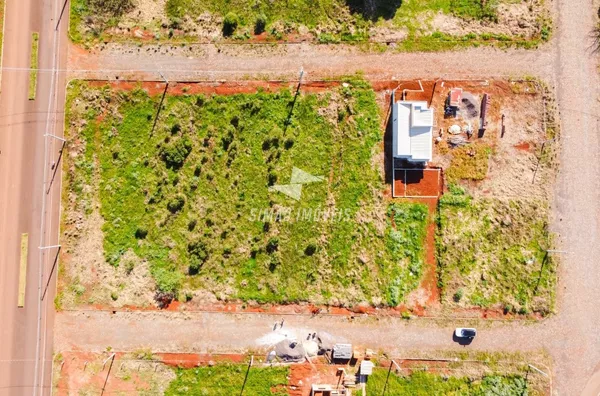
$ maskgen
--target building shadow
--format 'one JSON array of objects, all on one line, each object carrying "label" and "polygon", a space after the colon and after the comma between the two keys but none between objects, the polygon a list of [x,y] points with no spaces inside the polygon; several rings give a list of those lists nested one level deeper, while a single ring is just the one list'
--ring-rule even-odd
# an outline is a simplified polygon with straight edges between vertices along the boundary
[{"label": "building shadow", "polygon": [[392,19],[395,15],[397,10],[401,7],[403,0],[346,0],[346,3],[352,14],[360,14],[365,20],[376,21],[382,18],[386,20]]},{"label": "building shadow", "polygon": [[393,121],[392,117],[393,95],[390,95],[389,102],[389,109],[388,107],[386,126],[384,134],[384,167],[385,183],[390,186],[393,182],[393,169],[395,168],[394,164],[393,151]]}]

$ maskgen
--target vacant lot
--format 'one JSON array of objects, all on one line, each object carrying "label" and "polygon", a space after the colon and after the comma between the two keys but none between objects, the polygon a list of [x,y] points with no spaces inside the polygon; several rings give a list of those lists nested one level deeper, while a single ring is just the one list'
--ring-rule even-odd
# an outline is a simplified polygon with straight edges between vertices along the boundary
[{"label": "vacant lot", "polygon": [[296,95],[286,87],[275,92],[221,96],[186,94],[166,97],[158,115],[156,110],[162,95],[149,95],[145,90],[121,91],[76,82],[71,86],[68,104],[68,133],[71,143],[65,163],[67,177],[63,228],[67,245],[59,304],[98,303],[145,305],[152,303],[153,298],[206,301],[237,299],[279,303],[306,301],[336,305],[366,303],[396,306],[417,286],[422,272],[427,208],[419,203],[391,202],[383,195],[385,187],[381,170],[383,130],[373,90],[362,80],[350,80],[336,87],[319,92]]},{"label": "vacant lot", "polygon": [[519,45],[532,46],[549,37],[550,29],[548,13],[543,0],[526,1],[512,0],[398,0],[385,1],[339,0],[248,1],[198,0],[127,0],[123,1],[75,0],[71,3],[71,36],[77,42],[91,42],[110,39],[218,41],[224,39],[270,41],[305,40],[323,42],[363,42],[368,41],[401,43],[400,48],[406,50],[435,50],[491,42],[515,42]]},{"label": "vacant lot", "polygon": [[489,198],[472,199],[456,186],[440,200],[439,215],[439,256],[441,272],[440,282],[443,286],[445,302],[482,307],[500,307],[507,313],[526,314],[531,311],[546,314],[553,308],[556,281],[556,268],[554,260],[546,252],[552,245],[549,234],[548,223],[549,208],[547,202],[538,200],[520,199],[505,200]]},{"label": "vacant lot", "polygon": [[[53,383],[55,393],[59,395],[82,394],[98,394],[105,385],[105,393],[135,395],[233,395],[241,393],[252,395],[308,395],[312,384],[338,384],[337,365],[327,364],[322,357],[313,357],[313,363],[307,363],[269,366],[259,363],[255,357],[253,365],[249,368],[248,363],[249,357],[233,356],[178,354],[154,354],[149,350],[140,350],[132,353],[118,353],[109,374],[110,353],[67,352],[55,356]],[[386,361],[377,362],[372,375],[368,377],[365,387],[368,394],[385,394],[402,395],[435,395],[458,394],[481,395],[520,395],[524,394],[543,395],[548,388],[547,379],[536,372],[530,372],[522,357],[504,356],[500,354],[480,353],[485,360],[463,362],[470,357],[468,353],[461,353],[450,361],[412,360],[399,361],[400,373],[395,368],[389,373]],[[359,364],[346,366],[348,374],[358,371]],[[547,368],[534,361],[537,366]],[[360,394],[360,384],[356,390]]]},{"label": "vacant lot", "polygon": [[[391,374],[388,379],[388,369],[376,369],[369,378],[367,384],[367,394],[382,394],[386,393],[400,396],[419,395],[437,395],[458,394],[481,395],[517,395],[528,394],[528,387],[524,378],[520,376],[486,376],[480,379],[473,379],[465,377],[445,377],[416,370],[411,376],[400,376],[396,374]],[[362,395],[362,391],[357,394]]]},{"label": "vacant lot", "polygon": [[[443,168],[448,190],[439,202],[438,219],[438,270],[443,302],[449,306],[490,308],[510,313],[528,314],[532,312],[543,315],[553,311],[556,282],[556,258],[545,252],[554,247],[549,228],[552,185],[557,167],[556,155],[558,134],[554,119],[554,110],[552,97],[544,86],[534,81],[514,81],[464,85],[463,97],[476,104],[474,108],[461,107],[456,117],[445,115],[441,106],[437,121],[441,131],[435,150],[434,162]],[[486,92],[491,99],[485,132],[480,132],[479,103]],[[448,90],[444,90],[434,97],[434,103],[444,104]],[[473,129],[473,134],[469,139],[467,129]]]},{"label": "vacant lot", "polygon": [[237,365],[223,364],[210,367],[201,367],[190,369],[179,369],[176,373],[177,377],[169,386],[165,393],[166,396],[187,394],[210,395],[221,395],[226,396],[236,394],[243,388],[245,393],[258,396],[281,395],[288,395],[288,383],[289,367],[270,367],[266,368],[256,367],[249,370],[247,365]]}]

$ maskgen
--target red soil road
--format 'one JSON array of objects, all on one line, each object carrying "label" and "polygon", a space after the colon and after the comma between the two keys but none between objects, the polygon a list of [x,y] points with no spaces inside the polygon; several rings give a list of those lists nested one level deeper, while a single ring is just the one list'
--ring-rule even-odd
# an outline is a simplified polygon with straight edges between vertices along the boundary
[{"label": "red soil road", "polygon": [[[2,323],[0,334],[0,395],[14,396],[50,394],[54,307],[54,278],[49,279],[56,249],[40,252],[39,245],[55,245],[58,237],[58,209],[61,176],[59,170],[48,194],[44,193],[44,176],[51,177],[49,165],[45,174],[45,153],[44,132],[61,133],[64,91],[55,89],[64,85],[64,75],[53,84],[53,73],[39,72],[36,101],[28,100],[29,72],[13,68],[28,68],[30,63],[31,39],[33,30],[40,33],[39,68],[50,69],[67,62],[64,50],[66,30],[64,23],[55,33],[56,18],[63,3],[48,0],[6,1],[6,10],[3,55],[3,65],[0,100],[0,279],[0,316]],[[29,233],[29,242],[25,304],[22,309],[17,307],[21,233]],[[48,145],[48,163],[57,159],[57,142],[53,140]],[[46,283],[49,287],[42,302],[40,296]],[[48,227],[41,231],[42,218]],[[64,49],[57,57],[56,48]],[[47,204],[41,205],[44,194]],[[62,36],[62,46],[56,40]],[[54,114],[49,117],[48,109]]]}]

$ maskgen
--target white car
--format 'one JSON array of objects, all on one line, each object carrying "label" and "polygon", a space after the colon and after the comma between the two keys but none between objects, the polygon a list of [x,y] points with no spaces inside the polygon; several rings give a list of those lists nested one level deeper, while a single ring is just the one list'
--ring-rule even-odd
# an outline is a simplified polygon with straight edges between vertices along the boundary
[{"label": "white car", "polygon": [[472,339],[476,336],[477,332],[475,328],[456,328],[455,331],[455,336],[459,338],[468,338]]}]

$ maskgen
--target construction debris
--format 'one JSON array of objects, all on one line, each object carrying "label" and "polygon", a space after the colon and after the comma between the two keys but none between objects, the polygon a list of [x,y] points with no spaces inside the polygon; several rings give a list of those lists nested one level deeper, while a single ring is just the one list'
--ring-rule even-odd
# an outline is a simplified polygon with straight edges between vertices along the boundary
[{"label": "construction debris", "polygon": [[301,344],[296,341],[291,341],[286,339],[276,344],[274,349],[277,357],[287,362],[299,362],[304,360],[306,352],[302,344]]},{"label": "construction debris", "polygon": [[469,144],[469,142],[464,136],[456,135],[457,136],[452,136],[448,138],[448,144],[453,148],[463,146],[467,144]]}]

